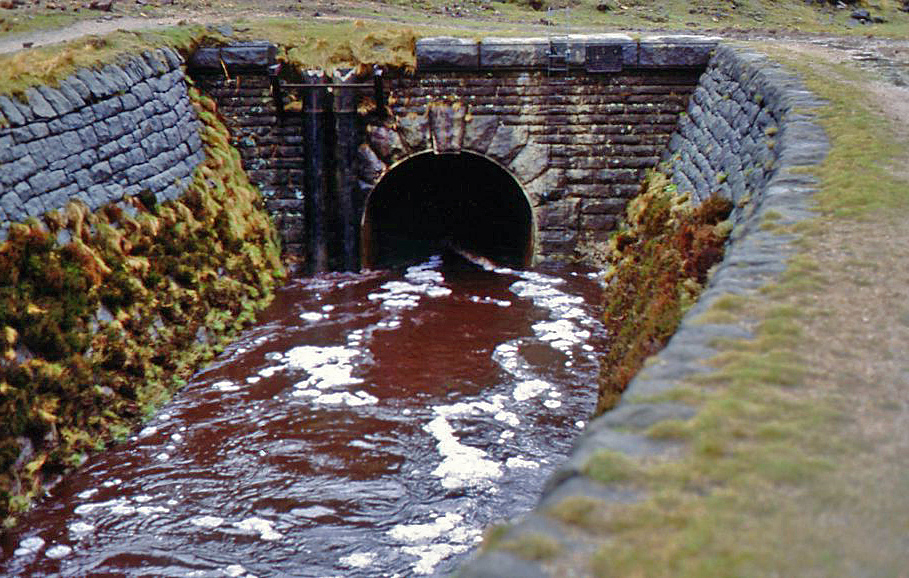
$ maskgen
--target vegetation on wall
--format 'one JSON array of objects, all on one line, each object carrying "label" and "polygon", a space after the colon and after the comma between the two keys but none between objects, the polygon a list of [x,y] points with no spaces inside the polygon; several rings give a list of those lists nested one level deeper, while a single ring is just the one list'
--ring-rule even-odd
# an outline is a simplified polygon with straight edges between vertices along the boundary
[{"label": "vegetation on wall", "polygon": [[687,195],[681,195],[662,173],[651,172],[643,184],[641,193],[628,204],[625,225],[609,240],[604,321],[610,340],[602,361],[597,410],[597,415],[613,407],[630,381],[642,366],[646,358],[658,352],[674,333],[683,315],[697,299],[707,279],[710,268],[723,258],[725,240],[732,228],[727,218],[732,208],[732,202],[714,195],[694,208]]},{"label": "vegetation on wall", "polygon": [[200,364],[220,351],[224,342],[255,318],[256,312],[270,300],[275,282],[284,276],[276,235],[257,191],[249,183],[225,127],[217,119],[214,102],[191,91],[202,125],[201,133],[208,159],[196,170],[193,182],[180,200],[158,204],[152,194],[129,198],[91,213],[83,203],[72,202],[63,210],[49,212],[44,219],[12,225],[7,240],[0,245],[0,518],[7,527],[15,523],[15,516],[61,474],[84,461],[86,454],[121,438],[169,397]]}]

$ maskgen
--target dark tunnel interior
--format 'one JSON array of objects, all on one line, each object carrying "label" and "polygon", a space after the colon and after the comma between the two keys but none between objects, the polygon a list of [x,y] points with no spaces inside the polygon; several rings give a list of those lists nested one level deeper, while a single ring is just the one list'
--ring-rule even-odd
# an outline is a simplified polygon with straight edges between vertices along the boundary
[{"label": "dark tunnel interior", "polygon": [[466,251],[488,259],[499,266],[522,267],[530,264],[533,248],[533,220],[531,207],[520,186],[509,173],[493,161],[476,154],[461,152],[446,154],[425,153],[406,160],[389,171],[376,186],[369,198],[365,211],[362,230],[363,266],[371,268],[387,267],[412,262],[450,248]]}]

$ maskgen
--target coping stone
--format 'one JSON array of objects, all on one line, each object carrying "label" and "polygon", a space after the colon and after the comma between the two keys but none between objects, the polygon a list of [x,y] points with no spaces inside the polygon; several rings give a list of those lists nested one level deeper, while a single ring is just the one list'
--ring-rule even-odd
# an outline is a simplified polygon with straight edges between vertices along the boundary
[{"label": "coping stone", "polygon": [[668,36],[652,36],[643,38],[639,43],[638,66],[645,68],[702,67],[707,65],[720,40],[715,37],[672,35]]},{"label": "coping stone", "polygon": [[417,68],[477,68],[479,64],[480,52],[479,43],[475,40],[451,37],[430,37],[417,40],[416,51]]},{"label": "coping stone", "polygon": [[548,38],[542,37],[526,37],[524,38],[485,38],[479,44],[478,51],[480,68],[524,68],[528,67],[539,68],[549,66],[550,42]]},{"label": "coping stone", "polygon": [[266,42],[246,42],[223,47],[207,47],[196,50],[190,58],[188,64],[189,68],[222,70],[222,64],[230,70],[235,69],[253,68],[270,66],[276,62],[277,47],[273,44]]}]

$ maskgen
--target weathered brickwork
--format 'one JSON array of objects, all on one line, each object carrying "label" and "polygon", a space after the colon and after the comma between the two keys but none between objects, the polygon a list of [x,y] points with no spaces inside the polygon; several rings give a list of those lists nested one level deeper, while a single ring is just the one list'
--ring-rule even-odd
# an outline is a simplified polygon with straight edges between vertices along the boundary
[{"label": "weathered brickwork", "polygon": [[370,146],[386,167],[406,156],[430,150],[469,151],[488,156],[512,172],[524,189],[537,214],[537,258],[572,257],[581,242],[605,240],[628,202],[638,191],[644,171],[657,165],[696,84],[700,69],[629,71],[612,74],[586,74],[551,75],[544,71],[506,71],[484,72],[442,71],[392,79],[388,84],[393,118],[385,125],[396,129],[403,147],[388,146],[388,135],[370,129]]},{"label": "weathered brickwork", "polygon": [[191,178],[195,168],[203,158],[197,118],[188,97],[180,56],[168,49],[161,49],[121,59],[98,70],[82,69],[61,81],[58,87],[40,86],[27,89],[24,100],[0,96],[0,235],[11,222],[18,222],[64,206],[71,200],[82,200],[92,209],[147,190],[162,200],[177,198]]},{"label": "weathered brickwork", "polygon": [[284,250],[291,254],[299,254],[302,250],[304,215],[303,203],[304,175],[304,149],[302,131],[302,115],[298,112],[279,113],[272,90],[271,80],[265,69],[239,72],[226,78],[220,70],[201,69],[193,70],[192,75],[199,89],[217,102],[218,110],[231,133],[232,143],[239,151],[250,180],[259,187],[284,242]]}]

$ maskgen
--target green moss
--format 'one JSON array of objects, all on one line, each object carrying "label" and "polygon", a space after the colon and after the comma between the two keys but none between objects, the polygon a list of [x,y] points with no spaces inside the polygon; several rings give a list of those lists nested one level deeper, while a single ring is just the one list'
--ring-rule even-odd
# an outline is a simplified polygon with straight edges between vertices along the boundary
[{"label": "green moss", "polygon": [[[131,427],[166,402],[200,363],[212,357],[223,342],[255,318],[255,312],[271,299],[273,286],[283,275],[274,229],[227,142],[227,129],[209,114],[207,156],[183,199],[159,205],[142,198],[126,199],[92,213],[78,203],[48,214],[44,222],[34,221],[13,225],[0,251],[0,323],[0,351],[5,361],[0,367],[0,514],[6,527],[41,492],[42,481],[81,464],[87,454],[125,437]],[[21,436],[30,439],[37,457],[14,470]],[[72,241],[60,247],[55,232],[68,229]],[[198,343],[195,335],[201,326],[208,332],[210,343]],[[222,221],[230,226],[219,231]]]}]

